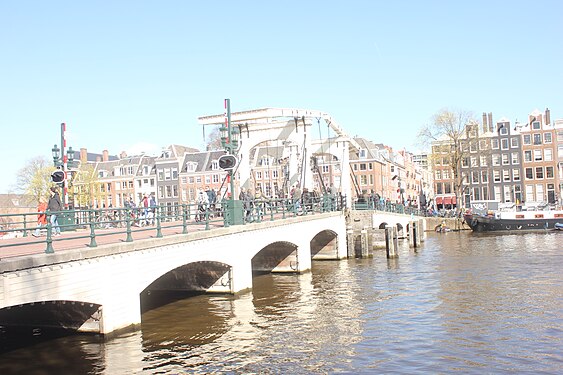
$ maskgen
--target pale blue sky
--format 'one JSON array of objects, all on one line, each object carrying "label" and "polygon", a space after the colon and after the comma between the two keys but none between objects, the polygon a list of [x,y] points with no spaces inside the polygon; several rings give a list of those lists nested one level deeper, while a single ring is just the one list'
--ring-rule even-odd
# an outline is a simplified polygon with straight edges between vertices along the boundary
[{"label": "pale blue sky", "polygon": [[240,1],[51,1],[3,0],[0,4],[0,124],[4,141],[0,153],[4,171],[0,184],[0,193],[10,192],[17,171],[33,156],[50,157],[52,145],[60,142],[60,122],[67,122],[69,145],[76,149],[86,147],[89,151],[116,154],[123,150],[159,148],[175,143],[195,147],[203,146],[198,116],[223,113],[223,98],[230,98],[232,111],[269,107],[291,107],[326,111],[351,135],[359,135],[376,142],[414,151],[417,131],[441,108],[472,110],[479,120],[482,112],[492,112],[495,118],[524,119],[531,110],[550,108],[553,119],[563,118],[563,2],[558,0],[464,1]]}]

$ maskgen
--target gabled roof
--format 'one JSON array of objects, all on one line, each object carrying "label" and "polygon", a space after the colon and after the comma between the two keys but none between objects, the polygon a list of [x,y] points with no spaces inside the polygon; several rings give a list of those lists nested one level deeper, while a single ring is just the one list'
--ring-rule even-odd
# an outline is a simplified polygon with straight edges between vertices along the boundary
[{"label": "gabled roof", "polygon": [[197,166],[195,172],[201,172],[211,170],[211,164],[213,160],[218,160],[220,156],[225,155],[225,151],[221,150],[216,151],[210,151],[187,153],[185,154],[184,159],[182,163],[181,172],[187,172],[187,163],[195,163]]}]

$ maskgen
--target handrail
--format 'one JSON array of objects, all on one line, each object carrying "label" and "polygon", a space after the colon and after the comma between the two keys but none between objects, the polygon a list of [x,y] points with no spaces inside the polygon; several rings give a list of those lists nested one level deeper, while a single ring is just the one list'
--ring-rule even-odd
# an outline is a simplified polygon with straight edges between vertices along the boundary
[{"label": "handrail", "polygon": [[[120,235],[122,242],[134,242],[141,232],[152,232],[151,236],[158,238],[163,237],[164,230],[181,229],[182,235],[197,230],[205,230],[232,225],[230,215],[235,214],[226,209],[228,200],[210,206],[202,207],[196,204],[179,203],[172,205],[161,205],[154,207],[98,208],[74,209],[55,212],[28,212],[17,214],[0,214],[0,249],[32,244],[43,245],[45,254],[55,253],[56,244],[71,239],[85,239],[89,241],[88,247],[94,248],[98,246],[98,240],[106,236]],[[244,223],[280,220],[301,215],[311,215],[322,212],[341,211],[346,209],[346,200],[344,196],[328,195],[317,197],[310,195],[296,202],[289,199],[263,199],[250,201],[246,207],[241,208],[240,217],[244,218]],[[56,236],[51,221],[52,215],[57,215],[60,232],[71,232],[70,236]],[[39,226],[37,220],[39,214],[46,214],[47,225]],[[21,237],[28,237],[40,233],[34,240],[17,240]]]}]

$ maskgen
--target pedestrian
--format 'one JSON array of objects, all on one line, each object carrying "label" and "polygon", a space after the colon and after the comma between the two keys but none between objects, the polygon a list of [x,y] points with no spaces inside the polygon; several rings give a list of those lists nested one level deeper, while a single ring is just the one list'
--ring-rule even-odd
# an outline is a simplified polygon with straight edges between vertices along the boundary
[{"label": "pedestrian", "polygon": [[42,227],[46,226],[47,222],[46,212],[47,210],[47,203],[45,198],[41,197],[39,201],[38,208],[37,207],[38,214],[37,223],[37,227],[34,233],[33,232],[33,236],[38,237],[40,236],[40,231]]},{"label": "pedestrian", "polygon": [[50,197],[48,202],[47,209],[50,213],[50,220],[52,228],[52,235],[59,236],[61,231],[58,220],[58,216],[60,215],[60,211],[62,211],[62,205],[58,191],[57,187],[54,186],[50,188]]}]

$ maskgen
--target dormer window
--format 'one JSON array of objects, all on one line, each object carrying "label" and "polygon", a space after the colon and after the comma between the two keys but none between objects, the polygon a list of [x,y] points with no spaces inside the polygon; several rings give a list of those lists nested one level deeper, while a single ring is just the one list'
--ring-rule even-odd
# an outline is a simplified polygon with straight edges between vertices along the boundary
[{"label": "dormer window", "polygon": [[360,149],[359,152],[359,157],[360,159],[364,159],[367,158],[367,150],[365,149]]},{"label": "dormer window", "polygon": [[186,167],[186,171],[189,172],[194,172],[196,171],[197,163],[189,162],[191,163],[187,163]]},{"label": "dormer window", "polygon": [[537,130],[538,130],[542,127],[540,127],[540,123],[539,121],[535,121],[533,122],[532,123],[532,129]]},{"label": "dormer window", "polygon": [[218,160],[213,160],[211,163],[211,170],[217,170],[219,169],[219,165]]}]

